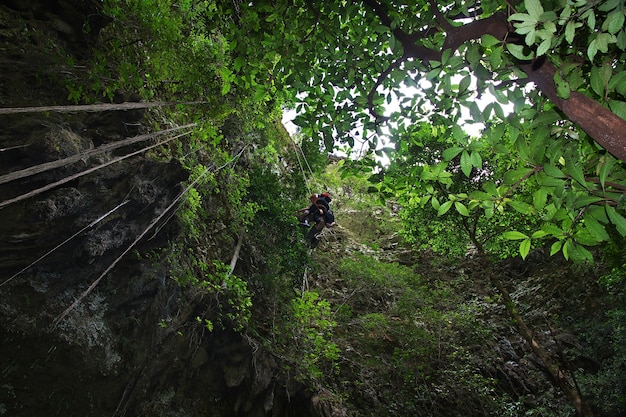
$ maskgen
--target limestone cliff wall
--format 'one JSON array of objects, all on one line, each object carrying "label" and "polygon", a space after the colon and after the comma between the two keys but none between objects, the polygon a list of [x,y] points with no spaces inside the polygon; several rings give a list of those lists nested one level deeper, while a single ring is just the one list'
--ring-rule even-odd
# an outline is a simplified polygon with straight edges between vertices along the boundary
[{"label": "limestone cliff wall", "polygon": [[[163,248],[181,231],[174,216],[166,216],[122,258],[117,260],[176,198],[189,174],[175,161],[157,160],[142,153],[41,192],[37,190],[108,162],[137,148],[131,146],[0,184],[0,200],[5,203],[0,212],[0,415],[21,416],[181,416],[280,415],[306,415],[311,402],[301,386],[276,379],[277,362],[254,342],[237,333],[218,329],[211,333],[185,327],[206,301],[189,297],[168,275],[166,264],[137,255]],[[69,53],[76,63],[89,55],[101,27],[106,24],[97,1],[14,1],[0,6],[0,106],[6,108],[73,104],[68,102],[62,75],[81,68],[64,66],[62,54]],[[49,162],[60,160],[146,132],[143,110],[90,113],[35,113],[0,116],[0,177]],[[120,93],[119,100],[133,100],[132,94]],[[91,25],[88,35],[83,29],[83,24]],[[32,191],[33,197],[19,199]],[[78,299],[76,306],[66,311]]]}]

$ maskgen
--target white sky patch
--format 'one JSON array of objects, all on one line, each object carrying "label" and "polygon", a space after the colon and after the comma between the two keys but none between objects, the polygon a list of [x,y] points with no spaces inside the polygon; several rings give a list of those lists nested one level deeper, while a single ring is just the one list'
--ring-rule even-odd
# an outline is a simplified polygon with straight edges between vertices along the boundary
[{"label": "white sky patch", "polygon": [[293,136],[297,133],[299,128],[293,121],[298,114],[295,109],[286,109],[288,110],[283,110],[282,123],[285,127],[289,134]]}]

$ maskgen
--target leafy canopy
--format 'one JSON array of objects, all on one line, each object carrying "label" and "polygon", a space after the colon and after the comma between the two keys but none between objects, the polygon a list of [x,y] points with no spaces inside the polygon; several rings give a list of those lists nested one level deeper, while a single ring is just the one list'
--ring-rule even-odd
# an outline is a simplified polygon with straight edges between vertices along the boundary
[{"label": "leafy canopy", "polygon": [[[510,210],[537,219],[532,230],[508,230],[503,237],[520,241],[520,253],[525,256],[536,241],[548,239],[553,252],[562,251],[565,256],[580,259],[591,258],[585,247],[610,239],[611,234],[626,235],[626,223],[620,203],[624,190],[622,163],[626,141],[626,90],[624,10],[623,1],[550,1],[528,0],[514,4],[496,1],[415,2],[408,5],[403,2],[366,0],[359,2],[293,1],[237,3],[219,1],[210,17],[229,29],[225,35],[236,56],[232,70],[232,82],[243,87],[292,92],[291,101],[300,114],[296,120],[306,135],[321,138],[329,149],[338,141],[354,146],[363,140],[370,152],[375,152],[384,133],[394,141],[389,152],[397,166],[387,170],[389,179],[377,183],[378,190],[433,208],[440,217],[453,210],[458,216],[490,219]],[[470,138],[459,125],[478,122],[487,126],[480,138]],[[432,124],[432,131],[417,144],[411,142],[417,124]],[[459,171],[468,180],[454,187],[451,177]],[[432,153],[430,158],[419,160],[422,153]],[[402,158],[406,158],[404,169],[397,169]],[[490,97],[481,106],[477,99]]]}]

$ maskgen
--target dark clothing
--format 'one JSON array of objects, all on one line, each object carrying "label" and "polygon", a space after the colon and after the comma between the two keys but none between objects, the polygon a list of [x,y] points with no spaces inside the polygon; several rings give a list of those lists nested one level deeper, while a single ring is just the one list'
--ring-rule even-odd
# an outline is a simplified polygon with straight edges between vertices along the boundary
[{"label": "dark clothing", "polygon": [[315,204],[317,207],[322,209],[325,214],[329,209],[330,211],[330,206],[327,200],[323,198],[318,198],[320,199],[316,200]]},{"label": "dark clothing", "polygon": [[331,227],[335,225],[334,221],[335,221],[334,215],[330,207],[331,196],[325,192],[324,194],[312,194],[310,200],[312,204],[306,209],[302,209],[297,212],[296,215],[301,223],[300,225],[304,227],[308,227],[310,222],[315,225],[315,229],[320,230],[326,226]]},{"label": "dark clothing", "polygon": [[295,214],[300,222],[300,226],[308,228],[307,238],[309,239],[311,249],[315,248],[319,244],[319,240],[318,236],[325,227],[331,227],[336,226],[334,215],[330,207],[331,197],[327,192],[322,194],[312,194],[309,198],[311,204],[308,208],[298,210]]}]

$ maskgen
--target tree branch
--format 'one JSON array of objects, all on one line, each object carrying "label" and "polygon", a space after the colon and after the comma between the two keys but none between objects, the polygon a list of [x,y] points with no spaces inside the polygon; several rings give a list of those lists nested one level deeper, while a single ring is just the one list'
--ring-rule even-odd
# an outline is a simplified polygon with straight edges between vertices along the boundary
[{"label": "tree branch", "polygon": [[380,114],[376,111],[374,103],[374,98],[377,89],[393,70],[399,68],[402,63],[406,60],[406,56],[404,55],[399,58],[390,64],[379,76],[375,84],[371,89],[367,96],[368,102],[368,108],[371,115],[375,117],[378,122],[384,122],[389,120],[389,117]]},{"label": "tree branch", "polygon": [[66,113],[79,111],[98,112],[105,111],[122,110],[141,109],[155,107],[172,106],[182,104],[188,105],[191,104],[202,104],[207,102],[205,101],[194,101],[190,102],[127,102],[118,104],[100,103],[102,104],[82,105],[54,106],[31,107],[19,108],[0,108],[0,114],[36,113],[47,112],[53,112]]},{"label": "tree branch", "polygon": [[389,15],[389,11],[386,6],[375,0],[363,0],[363,4],[370,8],[380,20],[382,25],[389,27],[392,33],[402,45],[404,49],[404,55],[407,58],[411,58],[420,59],[425,61],[436,60],[440,59],[441,52],[432,50],[420,45],[416,45],[415,42],[416,38],[398,27],[392,29],[392,20]]},{"label": "tree branch", "polygon": [[449,23],[445,17],[439,10],[435,1],[433,0],[429,0],[429,3],[436,20],[441,27],[446,32],[453,30],[453,26]]},{"label": "tree branch", "polygon": [[470,40],[479,38],[486,34],[490,34],[500,40],[504,40],[508,33],[508,23],[505,15],[501,13],[497,13],[484,19],[476,20],[461,26],[451,27],[446,33],[446,38],[442,46],[442,50],[450,49],[455,51],[464,43]]},{"label": "tree branch", "polygon": [[535,68],[535,63],[525,63],[520,65],[521,69],[528,74],[530,81],[534,82],[541,92],[555,104],[571,121],[575,123],[598,143],[614,156],[622,161],[626,162],[626,121],[609,110],[596,101],[576,91],[571,91],[569,99],[565,100],[558,96],[554,82],[554,76],[557,70],[549,60],[545,60]]}]

